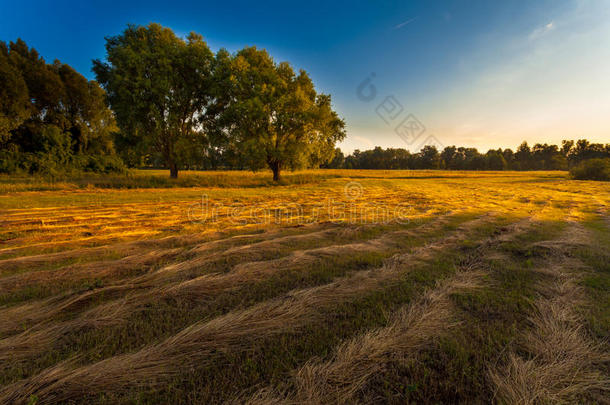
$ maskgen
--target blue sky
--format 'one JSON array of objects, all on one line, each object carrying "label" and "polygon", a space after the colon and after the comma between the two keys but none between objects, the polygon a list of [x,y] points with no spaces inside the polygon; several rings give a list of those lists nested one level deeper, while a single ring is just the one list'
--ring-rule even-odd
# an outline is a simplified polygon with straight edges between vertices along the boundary
[{"label": "blue sky", "polygon": [[[559,143],[561,139],[584,137],[600,142],[610,141],[610,2],[599,0],[535,1],[441,1],[437,2],[359,1],[262,2],[108,1],[35,1],[23,2],[0,0],[0,40],[9,41],[21,37],[49,61],[58,58],[92,79],[91,59],[104,57],[104,36],[119,34],[128,23],[143,24],[158,22],[185,36],[191,30],[201,33],[214,51],[224,46],[232,52],[248,44],[267,48],[277,61],[286,60],[310,73],[319,91],[332,94],[336,109],[347,122],[348,137],[340,146],[345,150],[366,149],[375,145],[416,149],[426,141],[479,147],[482,151],[492,147],[516,147],[519,141]],[[426,129],[414,142],[406,143],[394,129],[408,114],[413,114]],[[357,93],[358,86],[372,74],[376,97],[366,102]]]}]

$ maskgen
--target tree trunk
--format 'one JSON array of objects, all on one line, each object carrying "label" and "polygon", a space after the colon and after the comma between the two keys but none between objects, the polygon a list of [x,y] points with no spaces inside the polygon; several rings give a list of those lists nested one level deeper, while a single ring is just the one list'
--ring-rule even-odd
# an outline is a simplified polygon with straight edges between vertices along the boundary
[{"label": "tree trunk", "polygon": [[173,162],[172,161],[169,165],[170,171],[170,178],[175,179],[178,177],[178,169],[177,165]]},{"label": "tree trunk", "polygon": [[278,181],[279,181],[281,177],[280,174],[280,164],[278,163],[272,163],[271,165],[270,163],[271,169],[273,172],[273,180],[277,182]]}]

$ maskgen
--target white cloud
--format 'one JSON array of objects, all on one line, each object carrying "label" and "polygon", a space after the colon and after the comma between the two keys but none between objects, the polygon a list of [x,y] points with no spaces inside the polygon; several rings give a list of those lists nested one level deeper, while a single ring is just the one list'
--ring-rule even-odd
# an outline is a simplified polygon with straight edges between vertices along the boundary
[{"label": "white cloud", "polygon": [[401,28],[409,24],[417,19],[417,17],[413,17],[394,26],[393,29],[396,30]]},{"label": "white cloud", "polygon": [[529,35],[529,39],[532,40],[539,38],[545,35],[551,31],[555,29],[555,24],[553,20],[545,25],[536,29]]}]

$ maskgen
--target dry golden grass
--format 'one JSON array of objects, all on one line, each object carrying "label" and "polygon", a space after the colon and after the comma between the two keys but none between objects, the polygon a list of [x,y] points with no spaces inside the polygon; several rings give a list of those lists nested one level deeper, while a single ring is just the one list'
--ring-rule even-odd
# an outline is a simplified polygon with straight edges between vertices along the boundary
[{"label": "dry golden grass", "polygon": [[475,288],[480,284],[481,273],[475,271],[459,273],[450,279],[439,283],[435,288],[426,292],[417,301],[393,314],[388,326],[370,331],[347,342],[338,347],[331,360],[322,363],[319,359],[312,359],[297,371],[295,378],[296,389],[294,393],[281,395],[270,389],[263,389],[245,402],[253,404],[272,404],[295,403],[321,404],[332,403],[354,403],[355,395],[375,374],[380,372],[390,360],[409,355],[425,344],[431,337],[447,332],[456,323],[451,318],[451,303],[448,298],[450,294],[456,291]]},{"label": "dry golden grass", "polygon": [[[591,195],[598,195],[607,207],[608,197],[603,195],[605,184],[585,182],[591,193],[581,192],[580,187],[556,174],[538,174],[533,183],[527,173],[491,173],[479,174],[452,172],[448,173],[407,171],[403,172],[342,171],[343,177],[327,179],[320,183],[262,188],[212,188],[109,190],[88,189],[69,191],[24,192],[7,195],[0,202],[2,224],[0,256],[28,255],[34,253],[110,244],[132,239],[153,238],[168,234],[248,228],[253,229],[261,228],[252,217],[248,209],[236,209],[229,215],[229,208],[238,203],[247,208],[289,209],[294,204],[299,204],[303,211],[302,220],[314,220],[312,213],[317,206],[330,200],[336,205],[345,204],[345,218],[352,214],[359,218],[373,213],[377,205],[393,207],[407,203],[409,218],[416,218],[423,213],[445,212],[470,208],[485,211],[493,209],[537,212],[553,205],[592,203]],[[194,219],[201,219],[198,205],[204,193],[208,198],[210,209],[217,207],[218,217],[212,223],[200,224],[189,221],[189,209]],[[346,197],[344,187],[351,180],[362,185],[362,195],[354,200]],[[320,223],[329,219],[329,211],[323,208],[315,220]],[[575,202],[575,192],[583,195]]]},{"label": "dry golden grass", "polygon": [[[19,388],[10,386],[4,391],[0,391],[0,400],[11,401],[22,401],[37,392],[58,401],[70,400],[81,393],[81,387],[85,385],[94,392],[110,386],[113,392],[128,391],[133,384],[151,384],[151,375],[162,377],[160,381],[179,372],[181,368],[213,362],[215,352],[239,347],[248,339],[261,339],[288,331],[294,331],[321,318],[320,309],[348,301],[359,295],[377,288],[399,277],[407,270],[403,263],[417,260],[418,254],[428,256],[431,249],[439,249],[450,244],[454,244],[467,235],[470,228],[475,227],[483,220],[478,219],[463,226],[457,232],[443,240],[418,249],[414,253],[397,256],[387,265],[379,269],[359,272],[352,276],[318,287],[291,292],[288,296],[266,302],[216,318],[211,321],[193,325],[163,342],[148,347],[136,353],[116,357],[74,370],[69,364],[59,365],[40,374],[32,379],[18,383]],[[45,331],[34,338],[25,340],[22,351],[15,354],[27,354],[34,341],[44,345],[43,339],[58,336],[51,331]],[[116,312],[104,310],[110,319],[121,319]],[[8,345],[14,347],[19,343],[10,341]],[[58,329],[58,334],[64,331],[66,327]],[[125,304],[120,303],[117,310]],[[19,391],[19,396],[13,396]]]},{"label": "dry golden grass", "polygon": [[[361,400],[371,381],[396,371],[389,365],[431,349],[431,341],[461,331],[453,296],[468,292],[477,300],[490,300],[484,291],[489,276],[499,277],[496,267],[505,262],[520,268],[523,286],[537,280],[535,305],[522,305],[529,300],[528,286],[507,295],[518,303],[513,324],[521,325],[513,345],[495,353],[498,341],[483,348],[498,359],[480,379],[487,389],[468,399],[474,402],[567,402],[579,397],[594,403],[608,386],[606,341],[602,338],[606,310],[591,311],[591,295],[608,300],[606,282],[596,280],[592,287],[581,286],[590,274],[604,278],[610,187],[605,183],[567,180],[564,173],[381,171],[330,171],[295,172],[281,185],[271,185],[262,174],[232,173],[188,173],[179,185],[155,179],[151,172],[126,179],[92,179],[88,187],[80,179],[47,186],[33,181],[4,179],[0,202],[0,402],[203,403],[248,399],[254,402],[353,403]],[[381,402],[408,402],[411,392],[392,391]],[[393,379],[420,378],[414,375],[393,375]],[[507,328],[496,335],[516,333]],[[596,228],[596,237],[584,225]],[[448,382],[460,378],[446,374]]]},{"label": "dry golden grass", "polygon": [[583,266],[581,262],[567,256],[570,248],[587,243],[589,236],[584,228],[573,221],[567,232],[555,241],[537,244],[551,249],[555,259],[545,268],[535,269],[551,278],[537,288],[541,297],[535,302],[535,311],[529,319],[531,328],[522,335],[521,347],[529,356],[510,353],[506,363],[502,370],[490,369],[490,376],[497,388],[497,398],[503,403],[537,404],[542,403],[570,403],[581,402],[584,394],[597,394],[599,399],[610,393],[610,377],[602,371],[603,364],[610,362],[610,353],[604,352],[601,344],[593,342],[584,329],[584,321],[577,309],[585,305],[584,289],[577,284]]}]

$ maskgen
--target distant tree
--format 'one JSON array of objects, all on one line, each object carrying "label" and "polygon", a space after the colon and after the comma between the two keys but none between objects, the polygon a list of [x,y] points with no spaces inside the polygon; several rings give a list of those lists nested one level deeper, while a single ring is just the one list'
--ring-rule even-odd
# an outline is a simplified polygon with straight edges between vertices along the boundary
[{"label": "distant tree", "polygon": [[418,155],[418,167],[422,169],[438,169],[440,166],[440,155],[437,149],[434,145],[425,145],[421,150]]},{"label": "distant tree", "polygon": [[497,171],[506,170],[507,164],[501,149],[496,150],[490,150],[486,153],[485,157],[486,163],[485,165],[487,169]]},{"label": "distant tree", "polygon": [[514,152],[509,148],[502,150],[502,154],[507,165],[507,169],[514,169]]},{"label": "distant tree", "polygon": [[485,170],[485,158],[480,154],[476,148],[469,148],[459,147],[454,158],[456,163],[457,169],[464,170]]},{"label": "distant tree", "polygon": [[610,158],[594,158],[590,159],[584,160],[574,167],[570,170],[571,177],[578,180],[587,180],[610,181]]},{"label": "distant tree", "polygon": [[528,170],[532,169],[532,155],[531,150],[527,142],[523,142],[518,148],[514,155],[515,159],[515,162],[517,170]]},{"label": "distant tree", "polygon": [[568,158],[572,149],[574,145],[574,141],[572,140],[562,140],[561,153],[562,153],[564,157]]},{"label": "distant tree", "polygon": [[184,40],[176,36],[172,30],[153,23],[145,27],[130,25],[121,35],[106,38],[107,63],[95,59],[93,68],[98,80],[106,89],[110,105],[114,111],[123,136],[127,142],[138,148],[140,154],[159,154],[170,171],[170,177],[176,178],[180,167],[191,161],[193,148],[202,148],[200,121],[211,98],[210,84],[213,55],[200,35],[192,33]]},{"label": "distant tree", "polygon": [[274,181],[279,181],[282,170],[304,167],[315,167],[332,158],[336,142],[345,138],[344,123],[332,109],[330,96],[316,93],[313,83],[306,72],[301,70],[297,76],[287,62],[276,64],[266,51],[250,47],[240,51],[231,59],[229,75],[226,71],[228,60],[223,61],[223,68],[216,80],[223,81],[218,87],[221,91],[216,94],[214,110],[216,123],[220,130],[242,155],[250,169],[255,170],[265,167],[272,169]]},{"label": "distant tree", "polygon": [[408,169],[411,165],[412,156],[411,153],[407,150],[403,148],[398,148],[400,149],[396,149],[395,155],[396,167],[398,169]]},{"label": "distant tree", "polygon": [[564,170],[568,168],[566,155],[575,162],[592,158],[610,158],[610,144],[592,144],[585,140],[580,140],[576,145],[571,141],[564,141],[560,150],[557,145],[537,144],[530,148],[525,141],[519,147],[516,153],[509,149],[491,149],[485,154],[479,153],[476,148],[471,148],[450,146],[446,147],[439,154],[434,147],[425,147],[419,153],[412,155],[407,150],[389,148],[384,150],[380,147],[364,151],[357,150],[345,158],[344,167],[352,169],[432,169],[465,170]]},{"label": "distant tree", "polygon": [[368,168],[377,169],[388,169],[389,163],[389,159],[387,159],[387,155],[382,147],[377,146],[368,154],[369,160],[367,163]]},{"label": "distant tree", "polygon": [[581,139],[576,142],[574,146],[570,151],[568,155],[568,159],[571,165],[576,165],[585,160],[594,159],[601,159],[605,158],[610,157],[610,144],[604,145],[603,144],[591,143],[585,139]]},{"label": "distant tree", "polygon": [[486,170],[487,166],[487,162],[484,155],[475,150],[475,153],[472,154],[470,159],[468,161],[468,169],[471,170]]},{"label": "distant tree", "polygon": [[458,147],[453,155],[451,164],[451,168],[455,170],[465,170],[470,169],[470,162],[472,159],[472,153],[478,153],[475,148],[470,148]]},{"label": "distant tree", "polygon": [[357,148],[354,152],[346,157],[344,163],[344,168],[349,169],[360,169],[360,158],[361,152]]},{"label": "distant tree", "polygon": [[440,157],[441,159],[443,168],[448,169],[457,169],[455,159],[457,150],[456,146],[448,146],[443,149],[443,150]]},{"label": "distant tree", "polygon": [[531,152],[532,152],[533,168],[539,170],[567,170],[567,161],[560,151],[557,145],[542,144],[538,143],[533,146]]}]

